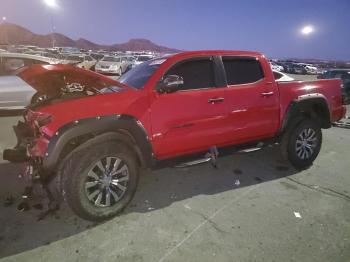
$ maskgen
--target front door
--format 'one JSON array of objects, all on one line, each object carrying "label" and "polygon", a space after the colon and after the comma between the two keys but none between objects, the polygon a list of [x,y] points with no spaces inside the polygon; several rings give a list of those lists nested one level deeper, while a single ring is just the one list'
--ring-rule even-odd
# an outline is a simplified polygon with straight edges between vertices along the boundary
[{"label": "front door", "polygon": [[213,59],[210,57],[201,58],[188,60],[179,62],[169,70],[165,75],[177,75],[183,77],[184,83],[180,91],[174,93],[162,94],[154,92],[154,96],[151,103],[152,140],[155,153],[158,159],[162,159],[209,149],[212,146],[219,145],[222,141],[222,132],[226,111],[225,91],[226,87],[217,87],[217,83],[215,73]]}]

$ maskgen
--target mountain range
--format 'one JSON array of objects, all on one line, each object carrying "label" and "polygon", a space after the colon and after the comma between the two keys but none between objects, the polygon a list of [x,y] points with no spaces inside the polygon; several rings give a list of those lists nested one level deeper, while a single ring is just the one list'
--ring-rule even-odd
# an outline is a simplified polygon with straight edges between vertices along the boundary
[{"label": "mountain range", "polygon": [[16,24],[2,23],[0,26],[0,45],[33,45],[41,47],[52,47],[54,41],[55,46],[64,47],[76,47],[88,50],[98,50],[102,49],[110,51],[139,51],[143,50],[152,51],[163,53],[170,53],[179,52],[179,50],[158,45],[146,39],[131,39],[125,43],[106,45],[97,44],[83,38],[76,40],[74,40],[60,33],[55,33],[44,35],[36,34],[25,28]]}]

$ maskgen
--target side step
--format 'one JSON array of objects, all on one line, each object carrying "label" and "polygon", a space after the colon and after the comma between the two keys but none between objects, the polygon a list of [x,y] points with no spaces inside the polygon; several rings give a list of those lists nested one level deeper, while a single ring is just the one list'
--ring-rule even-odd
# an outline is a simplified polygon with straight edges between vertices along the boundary
[{"label": "side step", "polygon": [[211,158],[209,157],[201,159],[200,159],[188,162],[182,163],[173,167],[177,168],[183,168],[192,166],[201,164],[210,162],[211,160]]},{"label": "side step", "polygon": [[237,153],[248,153],[258,151],[262,149],[262,147],[251,147],[253,148],[249,148],[238,151]]},{"label": "side step", "polygon": [[[183,168],[201,164],[211,162],[213,166],[213,167],[217,168],[217,161],[219,153],[216,147],[211,147],[213,148],[210,148],[208,153],[206,154],[204,158],[199,159],[187,162],[181,163],[177,165],[173,166],[176,168]],[[239,150],[238,150],[234,153],[247,153],[254,152],[260,150],[264,147],[264,143],[263,142],[259,142],[255,147],[251,147]]]}]

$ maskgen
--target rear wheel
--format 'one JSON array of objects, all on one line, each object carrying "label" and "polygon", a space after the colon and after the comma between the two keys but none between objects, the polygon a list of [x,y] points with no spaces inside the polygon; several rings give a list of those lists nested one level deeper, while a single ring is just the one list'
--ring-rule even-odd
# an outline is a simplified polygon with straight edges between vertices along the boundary
[{"label": "rear wheel", "polygon": [[321,129],[318,123],[312,120],[307,120],[302,121],[284,134],[282,141],[282,145],[283,155],[286,156],[293,166],[299,169],[305,169],[311,165],[318,155],[321,148],[322,140],[322,134]]},{"label": "rear wheel", "polygon": [[64,171],[65,182],[64,187],[68,204],[77,215],[87,220],[98,221],[104,220],[113,217],[123,210],[131,200],[135,192],[137,186],[139,174],[139,169],[136,161],[133,155],[127,147],[116,142],[106,142],[76,151],[69,160]]}]

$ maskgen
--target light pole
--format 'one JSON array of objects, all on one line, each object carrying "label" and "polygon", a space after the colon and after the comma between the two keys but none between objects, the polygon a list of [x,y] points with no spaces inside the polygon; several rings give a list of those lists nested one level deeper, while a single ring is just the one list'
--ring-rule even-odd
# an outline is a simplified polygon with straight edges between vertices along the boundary
[{"label": "light pole", "polygon": [[43,0],[43,2],[46,6],[47,8],[51,9],[50,12],[51,17],[51,21],[52,43],[52,47],[55,47],[55,29],[53,15],[51,11],[51,10],[55,10],[59,8],[58,4],[57,4],[56,0]]}]

